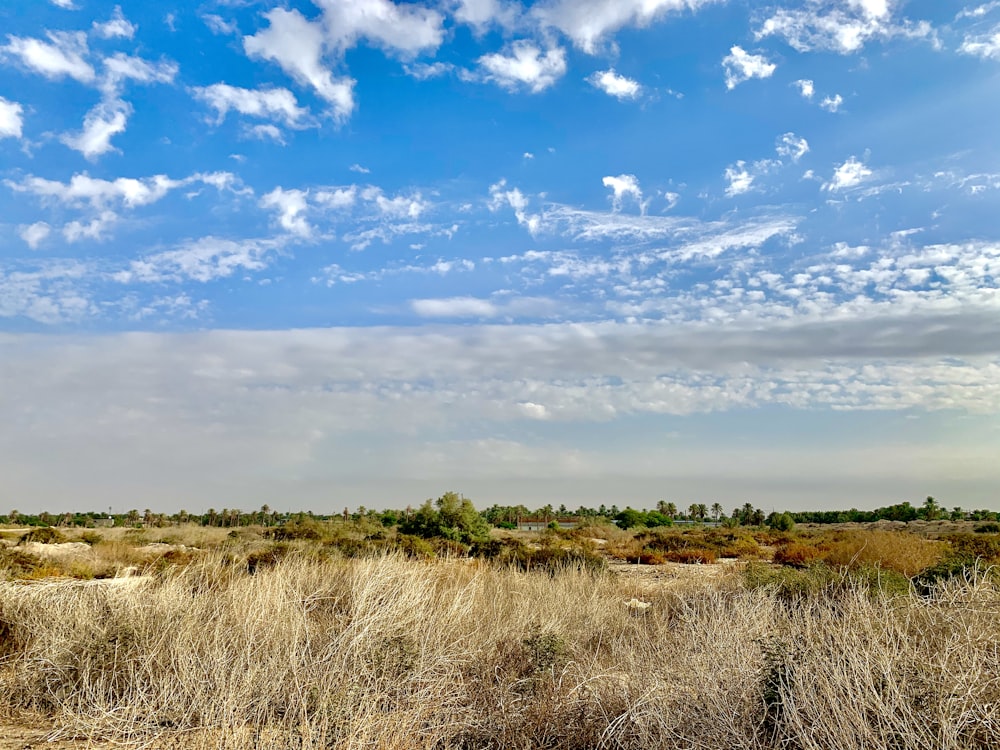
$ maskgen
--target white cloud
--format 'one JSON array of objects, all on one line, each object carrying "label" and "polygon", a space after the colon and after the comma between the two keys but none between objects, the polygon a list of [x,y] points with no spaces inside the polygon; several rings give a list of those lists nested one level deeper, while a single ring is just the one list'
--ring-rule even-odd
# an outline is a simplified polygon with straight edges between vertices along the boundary
[{"label": "white cloud", "polygon": [[86,35],[82,32],[47,32],[49,43],[37,39],[8,36],[8,44],[0,48],[0,54],[7,56],[15,56],[28,68],[50,79],[56,79],[67,76],[83,83],[92,83],[96,77],[94,69],[85,59],[88,54]]},{"label": "white cloud", "polygon": [[959,49],[961,53],[975,56],[985,59],[1000,60],[1000,24],[990,32],[984,35],[966,35]]},{"label": "white cloud", "polygon": [[42,242],[48,237],[51,232],[51,226],[44,221],[40,221],[32,224],[19,227],[19,235],[32,250],[37,249]]},{"label": "white cloud", "polygon": [[195,97],[205,102],[216,111],[217,117],[216,122],[221,123],[229,111],[235,111],[241,114],[255,117],[280,120],[290,127],[298,127],[308,116],[308,111],[300,107],[293,93],[283,88],[246,89],[222,83],[217,83],[206,87],[196,87],[191,90]]},{"label": "white cloud", "polygon": [[369,174],[371,170],[357,163],[350,165],[349,170],[361,174]]},{"label": "white cloud", "polygon": [[621,209],[623,198],[630,195],[643,209],[642,198],[642,192],[638,180],[634,175],[628,174],[623,174],[616,176],[604,176],[601,183],[613,191],[612,202],[613,206],[616,211]]},{"label": "white cloud", "polygon": [[272,240],[244,240],[238,241],[208,236],[181,245],[175,249],[149,255],[141,260],[131,261],[127,270],[115,274],[113,278],[120,283],[161,283],[167,281],[191,280],[204,283],[231,276],[238,271],[252,271],[266,268],[268,253],[280,247],[280,242]]},{"label": "white cloud", "polygon": [[64,225],[62,232],[67,242],[73,243],[83,239],[102,240],[107,238],[108,232],[119,220],[119,216],[113,211],[105,210],[88,222],[73,220]]},{"label": "white cloud", "polygon": [[78,151],[91,161],[104,154],[115,149],[111,144],[111,138],[125,131],[128,118],[133,112],[130,104],[120,99],[113,99],[108,101],[103,101],[90,110],[85,117],[82,131],[77,134],[65,134],[59,139],[66,145],[74,150]]},{"label": "white cloud", "polygon": [[70,206],[78,207],[88,205],[98,210],[117,203],[129,208],[147,205],[159,200],[172,189],[186,184],[195,179],[201,179],[201,175],[185,180],[173,180],[163,175],[156,175],[145,179],[121,178],[111,181],[91,177],[85,173],[74,175],[68,183],[31,176],[27,177],[21,182],[5,181],[6,185],[15,191],[28,193],[44,199],[51,199]]},{"label": "white cloud", "polygon": [[748,53],[739,46],[733,46],[729,54],[723,60],[727,88],[731,90],[741,83],[754,78],[767,78],[773,75],[777,65],[769,62],[763,55],[756,55]]},{"label": "white cloud", "polygon": [[810,149],[806,139],[789,132],[781,136],[777,141],[776,150],[780,156],[791,158],[792,162],[798,162]]},{"label": "white cloud", "polygon": [[437,50],[444,38],[443,17],[439,11],[416,4],[393,3],[388,0],[317,0],[317,4],[323,8],[323,22],[326,33],[326,45],[339,55],[357,44],[361,38],[374,42],[384,49],[410,57],[422,52]]},{"label": "white cloud", "polygon": [[489,25],[496,24],[504,28],[510,28],[514,26],[519,16],[519,6],[515,3],[506,3],[499,0],[453,0],[453,11],[456,21],[473,26],[478,33],[482,33]]},{"label": "white cloud", "polygon": [[400,194],[392,198],[387,198],[379,187],[368,187],[362,193],[363,199],[374,203],[379,213],[384,217],[392,219],[417,219],[423,213],[430,208],[430,203],[424,200],[419,192],[408,195]]},{"label": "white cloud", "polygon": [[712,0],[547,0],[534,6],[530,12],[544,25],[556,28],[573,40],[574,44],[589,54],[595,54],[606,37],[626,26],[646,27],[670,12],[695,11]]},{"label": "white cloud", "polygon": [[253,126],[245,127],[243,131],[244,135],[249,138],[259,140],[270,140],[282,145],[285,145],[284,135],[280,128],[272,124],[260,124]]},{"label": "white cloud", "polygon": [[123,14],[120,6],[115,6],[111,18],[106,22],[102,23],[94,22],[92,26],[96,35],[106,39],[119,38],[133,39],[137,27],[126,19]]},{"label": "white cloud", "polygon": [[411,300],[411,307],[416,314],[422,317],[443,318],[489,318],[497,315],[497,307],[491,301],[472,297],[455,297],[440,299],[417,299]]},{"label": "white cloud", "polygon": [[597,71],[587,78],[591,85],[620,100],[637,98],[642,90],[641,85],[636,81],[617,74],[613,68],[605,71]]},{"label": "white cloud", "polygon": [[223,35],[239,35],[239,28],[235,21],[227,21],[220,16],[215,14],[204,14],[201,17],[205,24],[214,34]]},{"label": "white cloud", "polygon": [[773,35],[781,36],[797,51],[825,50],[846,54],[856,53],[870,40],[878,38],[885,39],[896,36],[935,39],[934,29],[926,22],[913,23],[908,21],[893,24],[892,17],[895,3],[884,0],[848,0],[837,3],[821,3],[814,0],[803,9],[780,9],[767,19],[756,33],[758,39]]},{"label": "white cloud", "polygon": [[873,171],[853,156],[837,167],[830,182],[823,185],[823,190],[838,191],[855,187],[869,178],[873,175]]},{"label": "white cloud", "polygon": [[318,94],[332,106],[332,114],[338,120],[346,120],[352,113],[355,106],[353,91],[355,81],[349,77],[336,78],[321,62],[328,44],[321,24],[308,22],[297,10],[288,11],[277,7],[264,15],[269,21],[269,27],[252,36],[246,36],[243,40],[244,49],[250,57],[257,57],[273,61],[299,82],[312,86]]},{"label": "white cloud", "polygon": [[514,210],[515,216],[519,224],[525,226],[531,234],[535,234],[541,227],[541,216],[527,214],[528,200],[517,187],[508,190],[504,189],[507,185],[505,178],[490,186],[489,190],[491,198],[490,211],[496,211],[505,204]]},{"label": "white cloud", "polygon": [[157,63],[152,63],[141,58],[117,52],[103,60],[105,75],[100,85],[106,96],[110,98],[118,96],[124,83],[130,81],[146,84],[155,83],[171,83],[178,72],[178,67],[176,63],[164,60]]},{"label": "white cloud", "polygon": [[343,188],[317,190],[313,196],[315,202],[321,206],[335,210],[343,210],[351,207],[356,203],[357,189],[353,185]]},{"label": "white cloud", "polygon": [[437,62],[432,63],[408,63],[403,66],[405,72],[412,77],[418,80],[430,80],[428,79],[439,77],[455,70],[455,66],[451,63]]},{"label": "white cloud", "polygon": [[798,88],[800,93],[803,98],[810,99],[814,96],[815,91],[814,82],[808,79],[796,80],[793,84]]},{"label": "white cloud", "polygon": [[73,10],[78,9],[73,0],[49,0],[52,4],[64,9]]},{"label": "white cloud", "polygon": [[527,151],[523,153],[522,158],[526,160],[532,160],[536,157],[535,156],[532,152],[527,152]]},{"label": "white cloud", "polygon": [[732,197],[749,192],[752,188],[755,177],[746,168],[746,163],[743,161],[737,161],[735,165],[727,167],[725,171],[725,176],[729,183],[725,191],[726,196]]},{"label": "white cloud", "polygon": [[519,40],[511,44],[507,54],[495,53],[485,55],[479,58],[478,62],[483,72],[483,77],[511,91],[524,87],[533,93],[538,93],[555,84],[566,72],[565,51],[559,47],[552,47],[543,51],[532,42],[525,40]]},{"label": "white cloud", "polygon": [[278,187],[260,199],[260,206],[267,209],[275,209],[279,215],[278,222],[285,231],[306,238],[311,236],[313,229],[307,221],[304,215],[307,209],[307,192],[296,189],[287,190]]},{"label": "white cloud", "polygon": [[17,138],[21,138],[22,134],[23,121],[22,116],[23,112],[23,108],[20,103],[8,100],[0,95],[0,138],[12,137]]},{"label": "white cloud", "polygon": [[820,102],[819,106],[827,111],[834,113],[838,111],[843,103],[843,97],[839,94],[835,94],[833,97],[827,96]]}]

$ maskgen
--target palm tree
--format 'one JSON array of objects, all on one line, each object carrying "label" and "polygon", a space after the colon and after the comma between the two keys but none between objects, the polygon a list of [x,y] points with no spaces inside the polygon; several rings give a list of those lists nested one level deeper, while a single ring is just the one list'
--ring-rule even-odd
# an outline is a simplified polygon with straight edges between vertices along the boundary
[{"label": "palm tree", "polygon": [[711,512],[713,517],[715,521],[719,521],[724,512],[723,508],[721,504],[715,501],[711,508]]}]

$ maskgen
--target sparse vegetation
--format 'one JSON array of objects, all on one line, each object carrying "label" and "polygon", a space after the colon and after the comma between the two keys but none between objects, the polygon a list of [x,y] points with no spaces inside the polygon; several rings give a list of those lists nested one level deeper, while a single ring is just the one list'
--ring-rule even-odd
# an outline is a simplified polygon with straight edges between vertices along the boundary
[{"label": "sparse vegetation", "polygon": [[[668,525],[623,529],[597,517],[575,528],[483,533],[460,496],[447,497],[393,518],[368,512],[345,518],[294,517],[264,526],[62,529],[51,535],[41,527],[0,539],[0,719],[23,721],[37,716],[63,734],[131,744],[196,747],[583,748],[711,747],[716,748],[990,748],[1000,741],[1000,618],[1000,593],[992,566],[1000,562],[1000,534],[918,520],[899,530],[855,525],[788,527],[782,520],[759,526]],[[706,572],[702,578],[676,577],[681,569]],[[632,575],[664,569],[663,578]]]}]

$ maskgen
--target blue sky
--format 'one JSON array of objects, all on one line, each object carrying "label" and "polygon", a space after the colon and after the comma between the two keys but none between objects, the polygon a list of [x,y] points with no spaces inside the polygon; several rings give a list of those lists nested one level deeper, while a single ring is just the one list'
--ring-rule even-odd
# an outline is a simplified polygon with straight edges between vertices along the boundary
[{"label": "blue sky", "polygon": [[180,4],[54,0],[4,4],[0,14],[0,502],[24,511],[95,507],[175,509],[401,507],[454,488],[483,504],[652,505],[660,499],[783,508],[869,507],[933,494],[947,506],[1000,508],[1000,222],[1000,3],[858,0],[753,3],[718,0],[549,0],[545,2],[338,0]]}]

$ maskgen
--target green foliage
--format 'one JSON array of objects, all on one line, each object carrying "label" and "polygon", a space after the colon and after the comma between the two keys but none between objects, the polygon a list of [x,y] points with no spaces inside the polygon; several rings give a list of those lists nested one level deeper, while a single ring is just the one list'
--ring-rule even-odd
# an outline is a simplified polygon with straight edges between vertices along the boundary
[{"label": "green foliage", "polygon": [[399,531],[404,534],[426,538],[442,538],[465,544],[470,544],[488,539],[489,535],[489,524],[476,510],[472,502],[453,492],[447,492],[435,502],[428,500],[418,509],[400,523]]},{"label": "green foliage", "polygon": [[315,541],[320,541],[327,537],[327,530],[322,522],[311,520],[293,520],[269,530],[266,535],[277,541],[292,541],[296,540]]},{"label": "green foliage", "polygon": [[987,534],[992,533],[1000,533],[1000,523],[991,522],[989,523],[982,524],[974,528],[975,533]]},{"label": "green foliage", "polygon": [[772,530],[786,532],[790,531],[795,527],[795,522],[790,513],[785,512],[783,513],[772,513],[767,520],[767,524]]},{"label": "green foliage", "polygon": [[645,527],[650,528],[672,526],[673,522],[671,517],[658,511],[639,511],[629,507],[619,513],[613,518],[620,529],[628,529],[638,527]]}]

